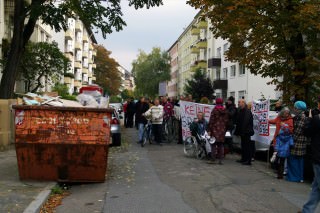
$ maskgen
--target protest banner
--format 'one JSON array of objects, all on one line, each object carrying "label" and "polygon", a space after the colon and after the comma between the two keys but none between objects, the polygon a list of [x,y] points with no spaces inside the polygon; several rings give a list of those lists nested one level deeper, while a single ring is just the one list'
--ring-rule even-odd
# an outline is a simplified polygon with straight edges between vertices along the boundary
[{"label": "protest banner", "polygon": [[271,143],[270,142],[269,122],[268,120],[269,116],[270,102],[270,100],[265,100],[263,101],[254,101],[252,102],[252,106],[253,122],[254,134],[251,138],[251,140],[258,141],[267,144]]},{"label": "protest banner", "polygon": [[215,106],[216,105],[212,105],[202,104],[192,102],[184,101],[180,101],[180,112],[182,124],[182,135],[183,141],[189,136],[191,136],[191,133],[189,127],[190,125],[196,117],[198,112],[203,112],[206,120],[209,121],[210,116],[211,112]]}]

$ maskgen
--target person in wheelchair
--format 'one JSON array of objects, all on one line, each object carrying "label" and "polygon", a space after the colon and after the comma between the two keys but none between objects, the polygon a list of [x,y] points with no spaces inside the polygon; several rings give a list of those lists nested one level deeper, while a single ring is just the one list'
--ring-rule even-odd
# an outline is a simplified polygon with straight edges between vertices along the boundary
[{"label": "person in wheelchair", "polygon": [[198,111],[197,116],[190,125],[190,127],[191,135],[195,137],[198,143],[199,144],[206,147],[204,147],[207,153],[206,154],[207,156],[211,156],[209,154],[210,151],[208,146],[206,146],[206,139],[200,136],[204,136],[208,127],[208,122],[205,120],[203,112],[199,112]]}]

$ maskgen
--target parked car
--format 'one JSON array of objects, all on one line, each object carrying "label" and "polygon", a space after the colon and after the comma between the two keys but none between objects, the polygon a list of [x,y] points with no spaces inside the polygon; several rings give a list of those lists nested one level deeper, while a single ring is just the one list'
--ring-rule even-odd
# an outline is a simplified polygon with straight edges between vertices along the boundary
[{"label": "parked car", "polygon": [[109,103],[109,106],[113,108],[120,114],[123,112],[123,105],[120,103]]},{"label": "parked car", "polygon": [[117,146],[121,146],[121,127],[120,123],[121,115],[120,117],[117,111],[118,110],[114,110],[112,114],[111,125],[111,132],[112,142],[110,146],[110,147]]}]

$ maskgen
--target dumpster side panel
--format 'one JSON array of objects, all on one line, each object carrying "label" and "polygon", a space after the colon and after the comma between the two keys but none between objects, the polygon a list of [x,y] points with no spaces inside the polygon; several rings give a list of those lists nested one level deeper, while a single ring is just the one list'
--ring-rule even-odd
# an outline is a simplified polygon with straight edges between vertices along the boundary
[{"label": "dumpster side panel", "polygon": [[25,180],[43,180],[73,182],[104,182],[106,173],[108,154],[108,145],[110,138],[110,127],[111,113],[102,111],[95,110],[91,111],[87,109],[83,110],[48,110],[48,108],[43,109],[39,107],[35,109],[31,108],[24,109],[20,107],[16,111],[15,115],[16,133],[16,144],[15,142],[18,163],[20,179]]},{"label": "dumpster side panel", "polygon": [[20,180],[42,180],[51,181],[74,182],[103,182],[105,178],[107,166],[108,145],[76,144],[43,144],[27,143],[23,144],[16,144]]}]

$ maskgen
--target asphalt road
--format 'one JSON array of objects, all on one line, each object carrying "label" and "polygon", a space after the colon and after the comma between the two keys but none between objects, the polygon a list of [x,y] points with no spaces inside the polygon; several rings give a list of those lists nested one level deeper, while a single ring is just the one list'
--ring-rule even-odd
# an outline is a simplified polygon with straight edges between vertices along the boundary
[{"label": "asphalt road", "polygon": [[227,155],[223,165],[213,165],[201,160],[185,157],[183,153],[183,146],[176,144],[165,144],[161,146],[147,144],[143,149],[137,143],[137,131],[133,129],[123,129],[124,146],[120,148],[113,148],[109,155],[107,179],[105,183],[93,184],[78,184],[71,187],[71,195],[65,198],[61,206],[57,208],[57,212],[66,213],[70,212],[85,213],[89,212],[122,213],[182,213],[195,212],[204,213],[208,212],[239,213],[251,212],[292,213],[299,211],[301,207],[308,197],[310,189],[310,183],[293,183],[276,179],[275,175],[265,162],[255,161],[252,166],[244,166],[234,162],[240,157],[236,154]]}]

